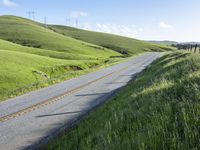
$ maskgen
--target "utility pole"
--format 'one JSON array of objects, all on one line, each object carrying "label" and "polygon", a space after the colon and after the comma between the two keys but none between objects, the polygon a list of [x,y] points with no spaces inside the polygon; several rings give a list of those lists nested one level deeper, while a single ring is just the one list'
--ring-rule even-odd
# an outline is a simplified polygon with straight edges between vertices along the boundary
[{"label": "utility pole", "polygon": [[32,11],[33,20],[35,20],[35,16],[36,12],[34,11]]},{"label": "utility pole", "polygon": [[34,11],[29,11],[27,12],[29,19],[35,20],[35,16],[36,12]]},{"label": "utility pole", "polygon": [[75,20],[76,28],[78,28],[78,19]]},{"label": "utility pole", "polygon": [[29,11],[26,13],[28,14],[28,18],[31,19],[31,12]]},{"label": "utility pole", "polygon": [[44,20],[44,24],[47,29],[47,17],[45,15]]},{"label": "utility pole", "polygon": [[70,18],[66,18],[66,26],[70,26],[71,22],[71,19]]}]

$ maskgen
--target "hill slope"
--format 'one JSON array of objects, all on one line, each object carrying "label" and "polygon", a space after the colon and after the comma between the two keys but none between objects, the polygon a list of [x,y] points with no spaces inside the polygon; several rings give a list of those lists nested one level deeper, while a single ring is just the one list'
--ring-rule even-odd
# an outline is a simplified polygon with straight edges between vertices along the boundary
[{"label": "hill slope", "polygon": [[99,57],[98,57],[94,55],[89,55],[77,54],[57,51],[46,49],[36,48],[28,47],[13,43],[8,41],[2,40],[0,38],[0,49],[4,49],[5,50],[21,52],[26,53],[34,54],[38,55],[45,56],[53,58],[63,59],[70,60],[79,60],[96,59],[106,59],[104,58],[109,57],[109,55],[99,55]]},{"label": "hill slope", "polygon": [[173,44],[178,44],[178,42],[174,41],[169,41],[165,40],[167,41],[149,41],[149,42],[157,44],[165,45],[168,46],[166,45],[171,46]]},{"label": "hill slope", "polygon": [[134,39],[126,37],[119,36],[110,34],[95,32],[79,29],[74,28],[70,27],[54,25],[52,25],[48,27],[56,32],[72,38],[80,40],[91,43],[117,51],[123,54],[134,54],[147,51],[160,51],[171,50],[171,48],[164,46],[156,44],[149,43],[144,41]]},{"label": "hill slope", "polygon": [[119,55],[119,54],[111,50],[107,49],[91,44],[81,41],[70,38],[54,32],[50,30],[45,28],[38,23],[23,18],[12,16],[0,16],[0,38],[9,41],[20,44],[26,46],[44,49],[67,53],[72,54],[80,54],[87,55],[91,56],[91,55],[95,56],[98,54],[99,57],[103,56],[114,56]]}]

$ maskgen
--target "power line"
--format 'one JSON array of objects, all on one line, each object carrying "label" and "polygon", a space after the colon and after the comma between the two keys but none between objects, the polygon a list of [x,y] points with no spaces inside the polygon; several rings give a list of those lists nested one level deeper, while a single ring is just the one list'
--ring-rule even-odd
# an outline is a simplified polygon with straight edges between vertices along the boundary
[{"label": "power line", "polygon": [[27,12],[29,19],[35,20],[35,16],[36,12],[34,11],[29,11]]}]

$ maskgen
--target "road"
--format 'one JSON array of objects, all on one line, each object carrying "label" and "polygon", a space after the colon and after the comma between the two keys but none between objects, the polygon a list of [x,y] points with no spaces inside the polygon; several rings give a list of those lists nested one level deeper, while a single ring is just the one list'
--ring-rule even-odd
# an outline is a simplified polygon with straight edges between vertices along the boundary
[{"label": "road", "polygon": [[125,85],[136,75],[143,70],[155,60],[160,57],[160,53],[146,53],[137,57],[116,65],[73,79],[36,91],[0,103],[0,150],[16,150],[37,148],[38,146],[54,136],[61,131],[71,127],[79,120],[89,112],[104,102],[118,90]]}]

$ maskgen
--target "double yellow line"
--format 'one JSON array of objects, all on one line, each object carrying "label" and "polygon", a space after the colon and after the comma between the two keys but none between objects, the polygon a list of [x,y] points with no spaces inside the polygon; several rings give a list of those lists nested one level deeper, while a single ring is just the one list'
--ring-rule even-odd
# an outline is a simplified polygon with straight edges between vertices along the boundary
[{"label": "double yellow line", "polygon": [[57,96],[51,98],[39,103],[26,108],[14,113],[4,116],[0,118],[0,122],[4,122],[21,116],[28,113],[38,109],[54,103],[60,100],[69,95],[81,90],[82,89],[96,82],[105,78],[114,74],[118,72],[122,72],[122,71],[127,69],[128,68],[130,67],[128,66],[126,67],[125,67],[118,71],[115,71],[111,73],[97,79],[87,83],[83,85],[71,90]]}]

